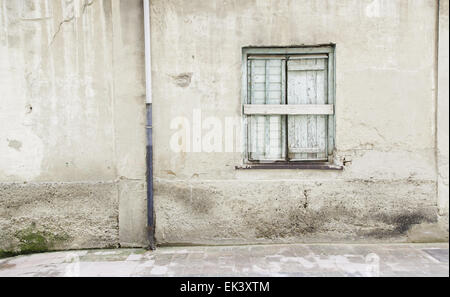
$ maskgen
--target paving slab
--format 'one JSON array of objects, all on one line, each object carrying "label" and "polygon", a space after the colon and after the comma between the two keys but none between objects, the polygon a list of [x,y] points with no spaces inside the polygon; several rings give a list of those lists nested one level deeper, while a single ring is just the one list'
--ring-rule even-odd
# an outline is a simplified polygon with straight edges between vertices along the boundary
[{"label": "paving slab", "polygon": [[138,249],[98,250],[48,253],[17,257],[0,260],[0,277],[162,277],[215,277],[219,276],[228,277],[410,277],[449,277],[449,245],[444,244],[387,244],[365,245],[339,244],[243,246],[209,247],[165,247],[152,251]]}]

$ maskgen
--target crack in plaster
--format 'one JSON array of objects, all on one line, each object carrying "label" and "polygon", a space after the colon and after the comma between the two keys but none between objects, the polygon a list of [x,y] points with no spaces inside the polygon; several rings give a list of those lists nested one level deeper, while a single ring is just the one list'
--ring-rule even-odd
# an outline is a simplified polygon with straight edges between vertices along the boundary
[{"label": "crack in plaster", "polygon": [[[75,14],[74,10],[71,11],[72,15],[68,18],[61,21],[56,32],[54,33],[51,41],[48,47],[51,47],[56,39],[56,38],[60,32],[64,24],[72,22],[76,17],[75,18]],[[82,15],[84,15],[88,7],[93,5],[95,2],[95,0],[90,0],[92,1],[86,0],[85,0],[83,6],[82,11]]]}]

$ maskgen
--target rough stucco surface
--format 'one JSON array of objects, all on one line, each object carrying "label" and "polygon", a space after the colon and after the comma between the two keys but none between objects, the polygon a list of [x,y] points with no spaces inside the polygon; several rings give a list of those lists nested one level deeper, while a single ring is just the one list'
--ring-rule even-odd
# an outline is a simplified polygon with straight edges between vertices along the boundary
[{"label": "rough stucco surface", "polygon": [[71,248],[95,248],[111,246],[144,246],[146,241],[143,231],[146,225],[145,164],[145,94],[142,2],[138,0],[0,0],[0,242],[0,250],[20,250],[21,233],[27,232],[44,237],[50,249]]},{"label": "rough stucco surface", "polygon": [[437,139],[438,171],[438,178],[439,200],[440,213],[444,216],[448,227],[449,205],[449,111],[449,27],[449,0],[441,0],[440,3],[439,26],[439,62],[438,67],[439,71],[438,76],[438,97],[437,116],[438,130]]},{"label": "rough stucco surface", "polygon": [[[277,241],[407,241],[415,241],[430,233],[420,226],[433,226],[436,240],[445,240],[449,235],[436,224],[438,216],[436,179],[435,132],[436,18],[437,2],[432,0],[414,1],[395,0],[283,1],[278,0],[210,1],[153,0],[152,5],[152,41],[155,157],[155,172],[156,236],[159,244],[182,243],[205,243]],[[201,109],[204,118],[214,116],[224,123],[226,117],[240,118],[242,48],[248,46],[281,46],[325,44],[336,43],[337,98],[336,159],[347,164],[344,172],[298,171],[237,171],[234,166],[242,164],[242,153],[192,153],[186,149],[179,153],[170,150],[171,137],[176,131],[169,128],[175,117],[185,117],[192,125],[194,109]]]},{"label": "rough stucco surface", "polygon": [[11,250],[24,243],[20,235],[25,230],[32,234],[49,234],[51,238],[46,238],[49,249],[84,248],[112,247],[117,246],[119,241],[117,220],[118,216],[118,191],[114,183],[101,183],[81,184],[77,183],[65,184],[49,184],[39,183],[37,184],[2,184],[0,188],[2,195],[0,202],[0,231],[2,238],[0,242],[0,250]]},{"label": "rough stucco surface", "polygon": [[[448,215],[448,111],[448,25],[448,1],[441,1],[438,109],[435,103],[437,1],[431,0],[295,0],[244,0],[240,1],[198,0],[151,0],[154,116],[155,197],[157,242],[161,244],[189,243],[312,242],[347,241],[428,241],[448,239],[448,232],[435,223]],[[143,17],[142,0],[0,0],[0,252],[34,248],[59,249],[146,245],[145,130],[145,103]],[[193,109],[201,109],[203,117],[214,116],[223,122],[226,117],[241,118],[241,51],[244,46],[272,46],[309,45],[336,43],[337,55],[337,162],[346,164],[345,172],[297,171],[235,171],[235,166],[241,164],[242,153],[174,153],[169,146],[174,130],[170,129],[171,120],[181,115],[192,121]],[[436,127],[438,136],[438,171],[436,164]]]},{"label": "rough stucco surface", "polygon": [[354,241],[368,242],[375,241],[407,240],[409,229],[416,224],[437,222],[435,202],[430,201],[429,195],[435,188],[432,182],[404,184],[400,181],[325,181],[321,182],[303,181],[280,181],[249,181],[238,183],[231,181],[203,182],[159,182],[156,193],[159,200],[165,201],[158,203],[158,239],[160,243],[184,243],[191,242],[207,244],[212,242],[224,244],[248,242],[284,242],[307,241],[311,242]]}]

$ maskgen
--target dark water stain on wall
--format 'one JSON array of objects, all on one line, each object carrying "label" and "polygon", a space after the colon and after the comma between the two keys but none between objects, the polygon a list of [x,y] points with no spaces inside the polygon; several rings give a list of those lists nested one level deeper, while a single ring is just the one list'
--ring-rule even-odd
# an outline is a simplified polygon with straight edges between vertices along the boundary
[{"label": "dark water stain on wall", "polygon": [[418,225],[424,223],[437,223],[437,213],[432,210],[422,210],[414,212],[394,213],[378,213],[360,216],[358,210],[345,208],[341,206],[324,207],[317,210],[301,207],[297,209],[283,210],[276,213],[263,215],[257,214],[251,214],[245,218],[247,227],[255,229],[256,238],[267,238],[271,239],[295,237],[332,232],[340,232],[345,233],[346,226],[350,226],[355,230],[358,237],[378,239],[399,237],[404,236],[414,225]]},{"label": "dark water stain on wall", "polygon": [[187,186],[169,185],[160,184],[155,187],[155,194],[157,195],[162,194],[167,195],[173,198],[177,203],[181,203],[183,206],[183,208],[194,215],[203,215],[208,214],[214,209],[216,204],[212,198],[217,196],[217,192],[214,191],[214,189],[206,189],[194,187]]},{"label": "dark water stain on wall", "polygon": [[362,234],[365,236],[372,237],[380,239],[404,235],[415,225],[426,223],[438,223],[438,216],[436,212],[434,211],[419,210],[421,211],[408,212],[392,214],[379,214],[374,216],[376,220],[384,223],[391,228],[376,228],[369,232]]},{"label": "dark water stain on wall", "polygon": [[9,147],[18,151],[21,151],[22,146],[22,142],[15,140],[9,140],[8,138],[7,142],[8,140],[8,145]]}]

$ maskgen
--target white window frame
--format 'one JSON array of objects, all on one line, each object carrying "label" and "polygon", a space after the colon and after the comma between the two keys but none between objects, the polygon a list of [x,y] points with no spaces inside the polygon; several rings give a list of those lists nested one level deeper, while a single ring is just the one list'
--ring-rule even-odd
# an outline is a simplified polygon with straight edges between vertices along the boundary
[{"label": "white window frame", "polygon": [[[264,164],[271,163],[278,164],[289,168],[289,165],[310,164],[312,163],[317,164],[329,165],[333,163],[336,142],[335,137],[336,118],[335,73],[335,45],[327,45],[323,46],[285,47],[269,47],[243,48],[242,65],[242,107],[243,129],[243,148],[244,156],[243,161],[244,165],[252,165],[264,163]],[[316,55],[328,55],[328,104],[320,106],[316,105],[307,106],[303,105],[295,105],[263,106],[255,105],[251,106],[249,91],[248,65],[249,57],[253,55],[281,55],[285,56],[304,55]],[[249,134],[248,115],[249,111],[262,115],[269,114],[277,114],[288,115],[292,113],[296,114],[300,112],[303,114],[324,114],[329,116],[327,133],[328,145],[328,161],[295,161],[273,162],[249,160]]]}]

